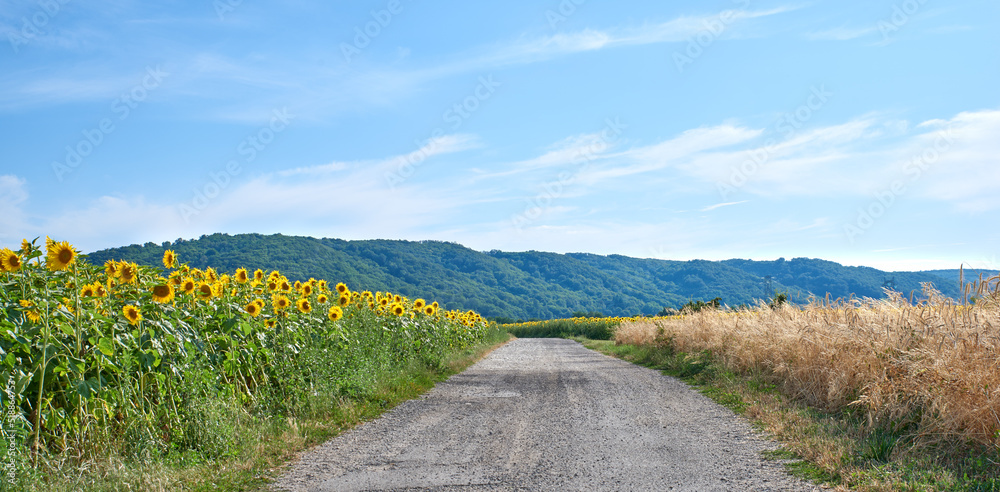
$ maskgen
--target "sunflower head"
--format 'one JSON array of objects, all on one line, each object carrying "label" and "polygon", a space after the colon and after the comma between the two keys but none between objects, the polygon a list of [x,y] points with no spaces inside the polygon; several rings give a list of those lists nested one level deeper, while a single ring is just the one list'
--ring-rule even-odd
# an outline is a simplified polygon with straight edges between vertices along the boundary
[{"label": "sunflower head", "polygon": [[91,285],[86,285],[81,289],[80,296],[88,298],[96,297],[96,290],[94,284],[89,284]]},{"label": "sunflower head", "polygon": [[343,294],[349,291],[348,287],[343,283],[339,283],[336,285],[336,289],[339,294]]},{"label": "sunflower head", "polygon": [[326,304],[329,300],[329,298],[324,294],[320,294],[317,298],[318,303],[322,304]]},{"label": "sunflower head", "polygon": [[205,279],[210,282],[216,282],[219,278],[218,274],[214,268],[208,267],[204,272]]},{"label": "sunflower head", "polygon": [[321,291],[326,291],[328,288],[328,284],[326,280],[321,280],[317,282],[317,288]]},{"label": "sunflower head", "polygon": [[107,296],[107,291],[105,287],[102,283],[96,282],[94,283],[95,293],[96,297],[102,298]]},{"label": "sunflower head", "polygon": [[402,304],[398,303],[396,303],[391,306],[390,310],[391,314],[395,315],[396,316],[402,316],[406,311]]},{"label": "sunflower head", "polygon": [[351,304],[351,297],[348,295],[341,295],[339,298],[338,303],[341,307],[345,307]]},{"label": "sunflower head", "polygon": [[258,283],[259,282],[263,281],[264,277],[264,273],[261,269],[257,269],[254,273],[254,281],[255,279]]},{"label": "sunflower head", "polygon": [[298,300],[296,304],[297,308],[298,308],[299,312],[306,314],[310,313],[312,310],[312,305],[308,299],[303,298]]},{"label": "sunflower head", "polygon": [[280,314],[285,310],[291,305],[291,301],[287,297],[283,295],[275,296],[272,302],[273,307],[276,314]]},{"label": "sunflower head", "polygon": [[312,295],[313,291],[313,287],[311,284],[307,283],[301,286],[301,292],[303,297],[308,297]]},{"label": "sunflower head", "polygon": [[143,319],[140,311],[137,306],[131,305],[126,305],[123,309],[123,314],[128,321],[132,325],[136,325]]},{"label": "sunflower head", "polygon": [[414,301],[413,306],[414,311],[422,311],[425,305],[426,305],[426,301],[422,299],[418,299]]},{"label": "sunflower head", "polygon": [[255,301],[246,305],[244,309],[251,317],[256,317],[260,315],[262,310],[260,305]]},{"label": "sunflower head", "polygon": [[136,283],[138,275],[138,265],[133,262],[120,262],[118,265],[118,276],[123,283],[130,284]]},{"label": "sunflower head", "polygon": [[67,242],[53,242],[48,244],[46,260],[48,268],[52,271],[61,271],[66,269],[75,262],[77,254],[71,245]]},{"label": "sunflower head", "polygon": [[214,290],[212,284],[205,282],[200,282],[196,289],[196,293],[199,299],[207,301],[212,299],[214,295]]},{"label": "sunflower head", "polygon": [[292,285],[286,280],[281,280],[278,285],[280,291],[286,293],[291,292],[292,288]]},{"label": "sunflower head", "polygon": [[162,260],[164,267],[168,269],[172,269],[176,266],[177,262],[177,256],[175,252],[171,250],[165,250]]},{"label": "sunflower head", "polygon": [[339,307],[335,306],[328,309],[328,316],[331,321],[337,321],[343,317],[343,310]]},{"label": "sunflower head", "polygon": [[248,271],[244,268],[238,268],[235,273],[235,281],[241,284],[246,284],[249,280],[249,276]]},{"label": "sunflower head", "polygon": [[21,252],[22,254],[26,254],[30,253],[33,248],[33,244],[26,239],[22,239],[21,248]]},{"label": "sunflower head", "polygon": [[427,316],[434,316],[436,313],[436,309],[431,305],[425,305],[423,311]]},{"label": "sunflower head", "polygon": [[30,322],[34,324],[38,324],[41,320],[41,314],[39,310],[36,309],[26,310],[25,313],[26,317]]},{"label": "sunflower head", "polygon": [[152,297],[155,302],[166,304],[171,302],[175,296],[174,286],[168,282],[164,281],[161,283],[156,285],[151,289]]},{"label": "sunflower head", "polygon": [[5,248],[0,253],[0,272],[9,272],[13,273],[21,269],[22,264],[21,257],[16,253],[9,249]]},{"label": "sunflower head", "polygon": [[276,325],[276,320],[272,319],[269,319],[265,321],[266,326],[270,329],[274,329]]},{"label": "sunflower head", "polygon": [[390,301],[390,299],[385,297],[383,297],[378,300],[380,306],[385,307],[389,305]]},{"label": "sunflower head", "polygon": [[192,278],[188,277],[188,278],[183,279],[180,289],[186,294],[190,294],[194,292],[197,286],[197,282]]}]

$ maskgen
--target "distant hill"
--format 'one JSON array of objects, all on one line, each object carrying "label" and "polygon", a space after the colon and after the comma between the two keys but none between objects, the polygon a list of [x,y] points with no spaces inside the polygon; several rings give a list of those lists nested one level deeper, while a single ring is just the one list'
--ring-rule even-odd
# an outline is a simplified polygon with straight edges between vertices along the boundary
[{"label": "distant hill", "polygon": [[1000,271],[993,270],[967,269],[963,271],[958,269],[952,270],[939,270],[923,271],[919,273],[933,274],[957,285],[961,278],[967,283],[978,280],[981,274],[984,279],[988,279],[1000,275]]},{"label": "distant hill", "polygon": [[214,234],[191,240],[135,245],[90,253],[89,261],[99,265],[110,259],[134,261],[142,264],[159,265],[165,249],[174,249],[182,261],[199,268],[210,266],[226,272],[241,267],[268,270],[277,269],[293,280],[314,278],[345,283],[354,290],[389,291],[436,300],[448,308],[473,309],[488,317],[516,319],[544,319],[569,316],[578,312],[598,312],[608,315],[654,314],[666,307],[677,308],[692,300],[709,300],[719,297],[728,305],[752,304],[771,295],[763,277],[771,276],[773,292],[787,292],[794,302],[805,302],[810,295],[838,297],[883,297],[882,287],[887,280],[894,280],[899,291],[919,294],[921,282],[933,282],[946,296],[959,297],[958,281],[937,273],[887,273],[872,268],[847,267],[828,261],[802,258],[772,261],[731,260],[723,261],[672,261],[579,253],[563,254],[536,252],[511,253],[498,251],[478,252],[451,242],[377,240],[353,241],[277,235],[240,235]]}]

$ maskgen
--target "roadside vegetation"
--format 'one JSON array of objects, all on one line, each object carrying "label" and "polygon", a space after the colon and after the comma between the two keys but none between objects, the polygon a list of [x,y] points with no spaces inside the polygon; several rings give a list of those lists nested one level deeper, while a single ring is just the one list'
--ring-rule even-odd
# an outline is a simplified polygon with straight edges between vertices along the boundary
[{"label": "roadside vegetation", "polygon": [[184,265],[172,250],[164,252],[161,268],[114,260],[91,266],[69,243],[48,240],[42,245],[25,240],[19,250],[0,249],[0,403],[2,407],[0,450],[0,487],[4,490],[241,490],[259,487],[295,454],[432,387],[435,382],[468,366],[489,348],[510,337],[473,312],[449,311],[435,303],[384,292],[357,292],[322,280],[292,281],[279,272],[237,270],[226,273]]}]

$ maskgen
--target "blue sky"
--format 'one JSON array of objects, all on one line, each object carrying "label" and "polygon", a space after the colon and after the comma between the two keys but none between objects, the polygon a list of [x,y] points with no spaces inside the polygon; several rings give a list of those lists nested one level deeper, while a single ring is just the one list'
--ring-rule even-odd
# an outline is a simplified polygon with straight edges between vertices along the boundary
[{"label": "blue sky", "polygon": [[389,0],[352,2],[207,0],[158,2],[53,0],[0,2],[0,247],[41,235],[71,242],[84,252],[121,245],[189,238],[216,232],[454,241],[479,250],[586,252],[670,259],[814,257],[893,270],[998,266],[1000,194],[1000,33],[995,24],[1000,7],[994,0],[736,1],[688,2],[570,0],[487,2]]}]

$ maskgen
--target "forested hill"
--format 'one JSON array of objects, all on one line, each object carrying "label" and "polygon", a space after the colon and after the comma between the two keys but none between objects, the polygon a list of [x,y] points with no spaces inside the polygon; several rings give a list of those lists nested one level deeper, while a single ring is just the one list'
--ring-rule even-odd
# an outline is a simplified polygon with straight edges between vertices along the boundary
[{"label": "forested hill", "polygon": [[195,240],[129,246],[90,253],[90,263],[103,264],[109,258],[159,266],[165,249],[175,249],[181,261],[199,268],[211,266],[221,271],[233,271],[239,267],[268,270],[277,269],[292,280],[314,278],[345,283],[354,290],[388,291],[437,300],[448,308],[472,309],[490,317],[521,319],[565,317],[577,312],[598,312],[608,315],[654,314],[666,307],[677,308],[691,300],[711,300],[718,297],[731,306],[753,303],[770,295],[764,277],[771,276],[773,292],[787,292],[794,301],[803,302],[811,295],[883,297],[883,283],[892,279],[901,292],[920,291],[920,282],[933,282],[946,296],[959,297],[958,282],[933,273],[887,273],[872,268],[846,267],[825,260],[799,259],[764,262],[744,260],[712,261],[671,261],[585,254],[478,252],[457,244],[431,241],[416,242],[388,240],[349,241],[278,235],[237,235],[215,234]]}]

